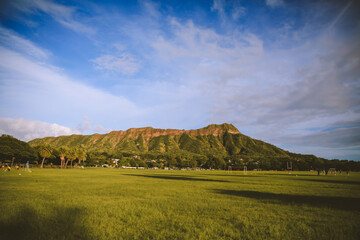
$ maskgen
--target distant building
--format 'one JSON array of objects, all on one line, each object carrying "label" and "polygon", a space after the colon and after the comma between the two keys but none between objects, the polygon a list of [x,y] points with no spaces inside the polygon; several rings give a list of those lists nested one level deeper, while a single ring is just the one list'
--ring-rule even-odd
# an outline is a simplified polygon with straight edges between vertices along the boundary
[{"label": "distant building", "polygon": [[121,159],[112,159],[113,163],[117,166],[118,165],[118,161]]},{"label": "distant building", "polygon": [[128,169],[136,169],[136,167],[125,166],[121,166],[121,168]]}]

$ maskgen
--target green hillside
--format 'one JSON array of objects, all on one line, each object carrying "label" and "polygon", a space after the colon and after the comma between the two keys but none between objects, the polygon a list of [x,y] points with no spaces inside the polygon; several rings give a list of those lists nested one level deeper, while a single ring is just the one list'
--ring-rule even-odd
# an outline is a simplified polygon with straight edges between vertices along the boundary
[{"label": "green hillside", "polygon": [[157,129],[148,127],[144,128],[130,129],[126,131],[115,131],[105,134],[97,134],[84,136],[82,135],[77,135],[54,137],[50,137],[32,140],[28,143],[33,147],[47,143],[56,148],[61,146],[74,147],[81,147],[88,151],[107,152],[111,153],[118,152],[123,152],[135,154],[142,154],[146,153],[159,154],[169,153],[179,155],[185,154],[218,155],[264,156],[289,157],[289,154],[285,151],[272,145],[259,140],[255,140],[242,134],[231,124],[225,124],[217,125],[213,124],[201,129],[193,130]]},{"label": "green hillside", "polygon": [[25,161],[29,159],[33,159],[38,157],[36,151],[27,143],[19,140],[9,135],[0,135],[0,160],[11,162],[9,161],[14,157],[17,162],[21,161]]}]

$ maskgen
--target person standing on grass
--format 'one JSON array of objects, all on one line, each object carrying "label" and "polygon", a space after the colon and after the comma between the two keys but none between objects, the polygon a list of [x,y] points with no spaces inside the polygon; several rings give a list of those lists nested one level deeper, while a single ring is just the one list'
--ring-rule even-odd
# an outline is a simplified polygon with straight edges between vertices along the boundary
[{"label": "person standing on grass", "polygon": [[9,172],[11,169],[11,167],[9,166],[7,168]]}]

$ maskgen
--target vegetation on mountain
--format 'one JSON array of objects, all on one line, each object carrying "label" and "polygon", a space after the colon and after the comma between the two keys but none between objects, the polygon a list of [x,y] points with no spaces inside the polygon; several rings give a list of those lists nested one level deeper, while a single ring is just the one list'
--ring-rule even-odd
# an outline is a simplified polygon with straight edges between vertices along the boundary
[{"label": "vegetation on mountain", "polygon": [[9,135],[5,135],[0,136],[0,158],[3,162],[4,161],[12,162],[12,159],[15,158],[15,161],[23,161],[36,159],[38,158],[37,153],[34,148],[33,148],[27,143],[19,140]]},{"label": "vegetation on mountain", "polygon": [[[43,154],[40,150],[48,147],[52,153],[51,157],[47,155],[48,161],[63,168],[73,165],[73,161],[78,160],[77,165],[87,165],[91,166],[107,164],[111,165],[115,163],[121,166],[171,168],[197,168],[227,169],[230,165],[234,170],[246,167],[250,169],[279,170],[285,170],[290,161],[294,170],[326,169],[330,168],[360,170],[360,162],[341,160],[329,160],[310,155],[297,154],[286,151],[268,143],[241,134],[238,129],[231,124],[225,124],[218,125],[213,124],[201,129],[191,130],[161,129],[155,129],[150,127],[142,128],[132,128],[125,131],[113,131],[107,134],[77,135],[41,138],[30,141],[27,146],[36,154],[36,150],[44,160]],[[28,159],[35,159],[39,157],[29,155]],[[8,154],[1,159],[10,158],[11,154]]]},{"label": "vegetation on mountain", "polygon": [[30,146],[36,146],[45,144],[45,143],[57,148],[64,146],[69,147],[81,147],[88,151],[104,152],[112,154],[121,152],[125,153],[140,154],[148,153],[153,154],[167,154],[184,155],[188,154],[219,155],[229,155],[260,156],[271,155],[285,157],[289,156],[287,152],[270,144],[257,140],[251,138],[240,133],[232,124],[213,125],[197,130],[188,130],[160,129],[148,128],[130,129],[126,131],[114,131],[104,135],[96,134],[88,136],[78,135],[55,137],[49,137],[40,139],[36,139],[29,142]]}]

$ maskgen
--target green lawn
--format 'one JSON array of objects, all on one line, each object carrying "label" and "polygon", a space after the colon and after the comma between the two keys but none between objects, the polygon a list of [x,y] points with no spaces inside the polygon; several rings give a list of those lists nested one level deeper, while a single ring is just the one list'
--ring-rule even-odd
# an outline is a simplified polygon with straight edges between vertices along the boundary
[{"label": "green lawn", "polygon": [[0,171],[0,239],[188,239],[360,239],[360,174],[320,176],[309,172],[295,172],[291,175],[281,172],[249,172],[245,175],[241,172],[207,171],[125,170],[121,169],[32,169],[32,173],[14,170],[10,172]]}]

